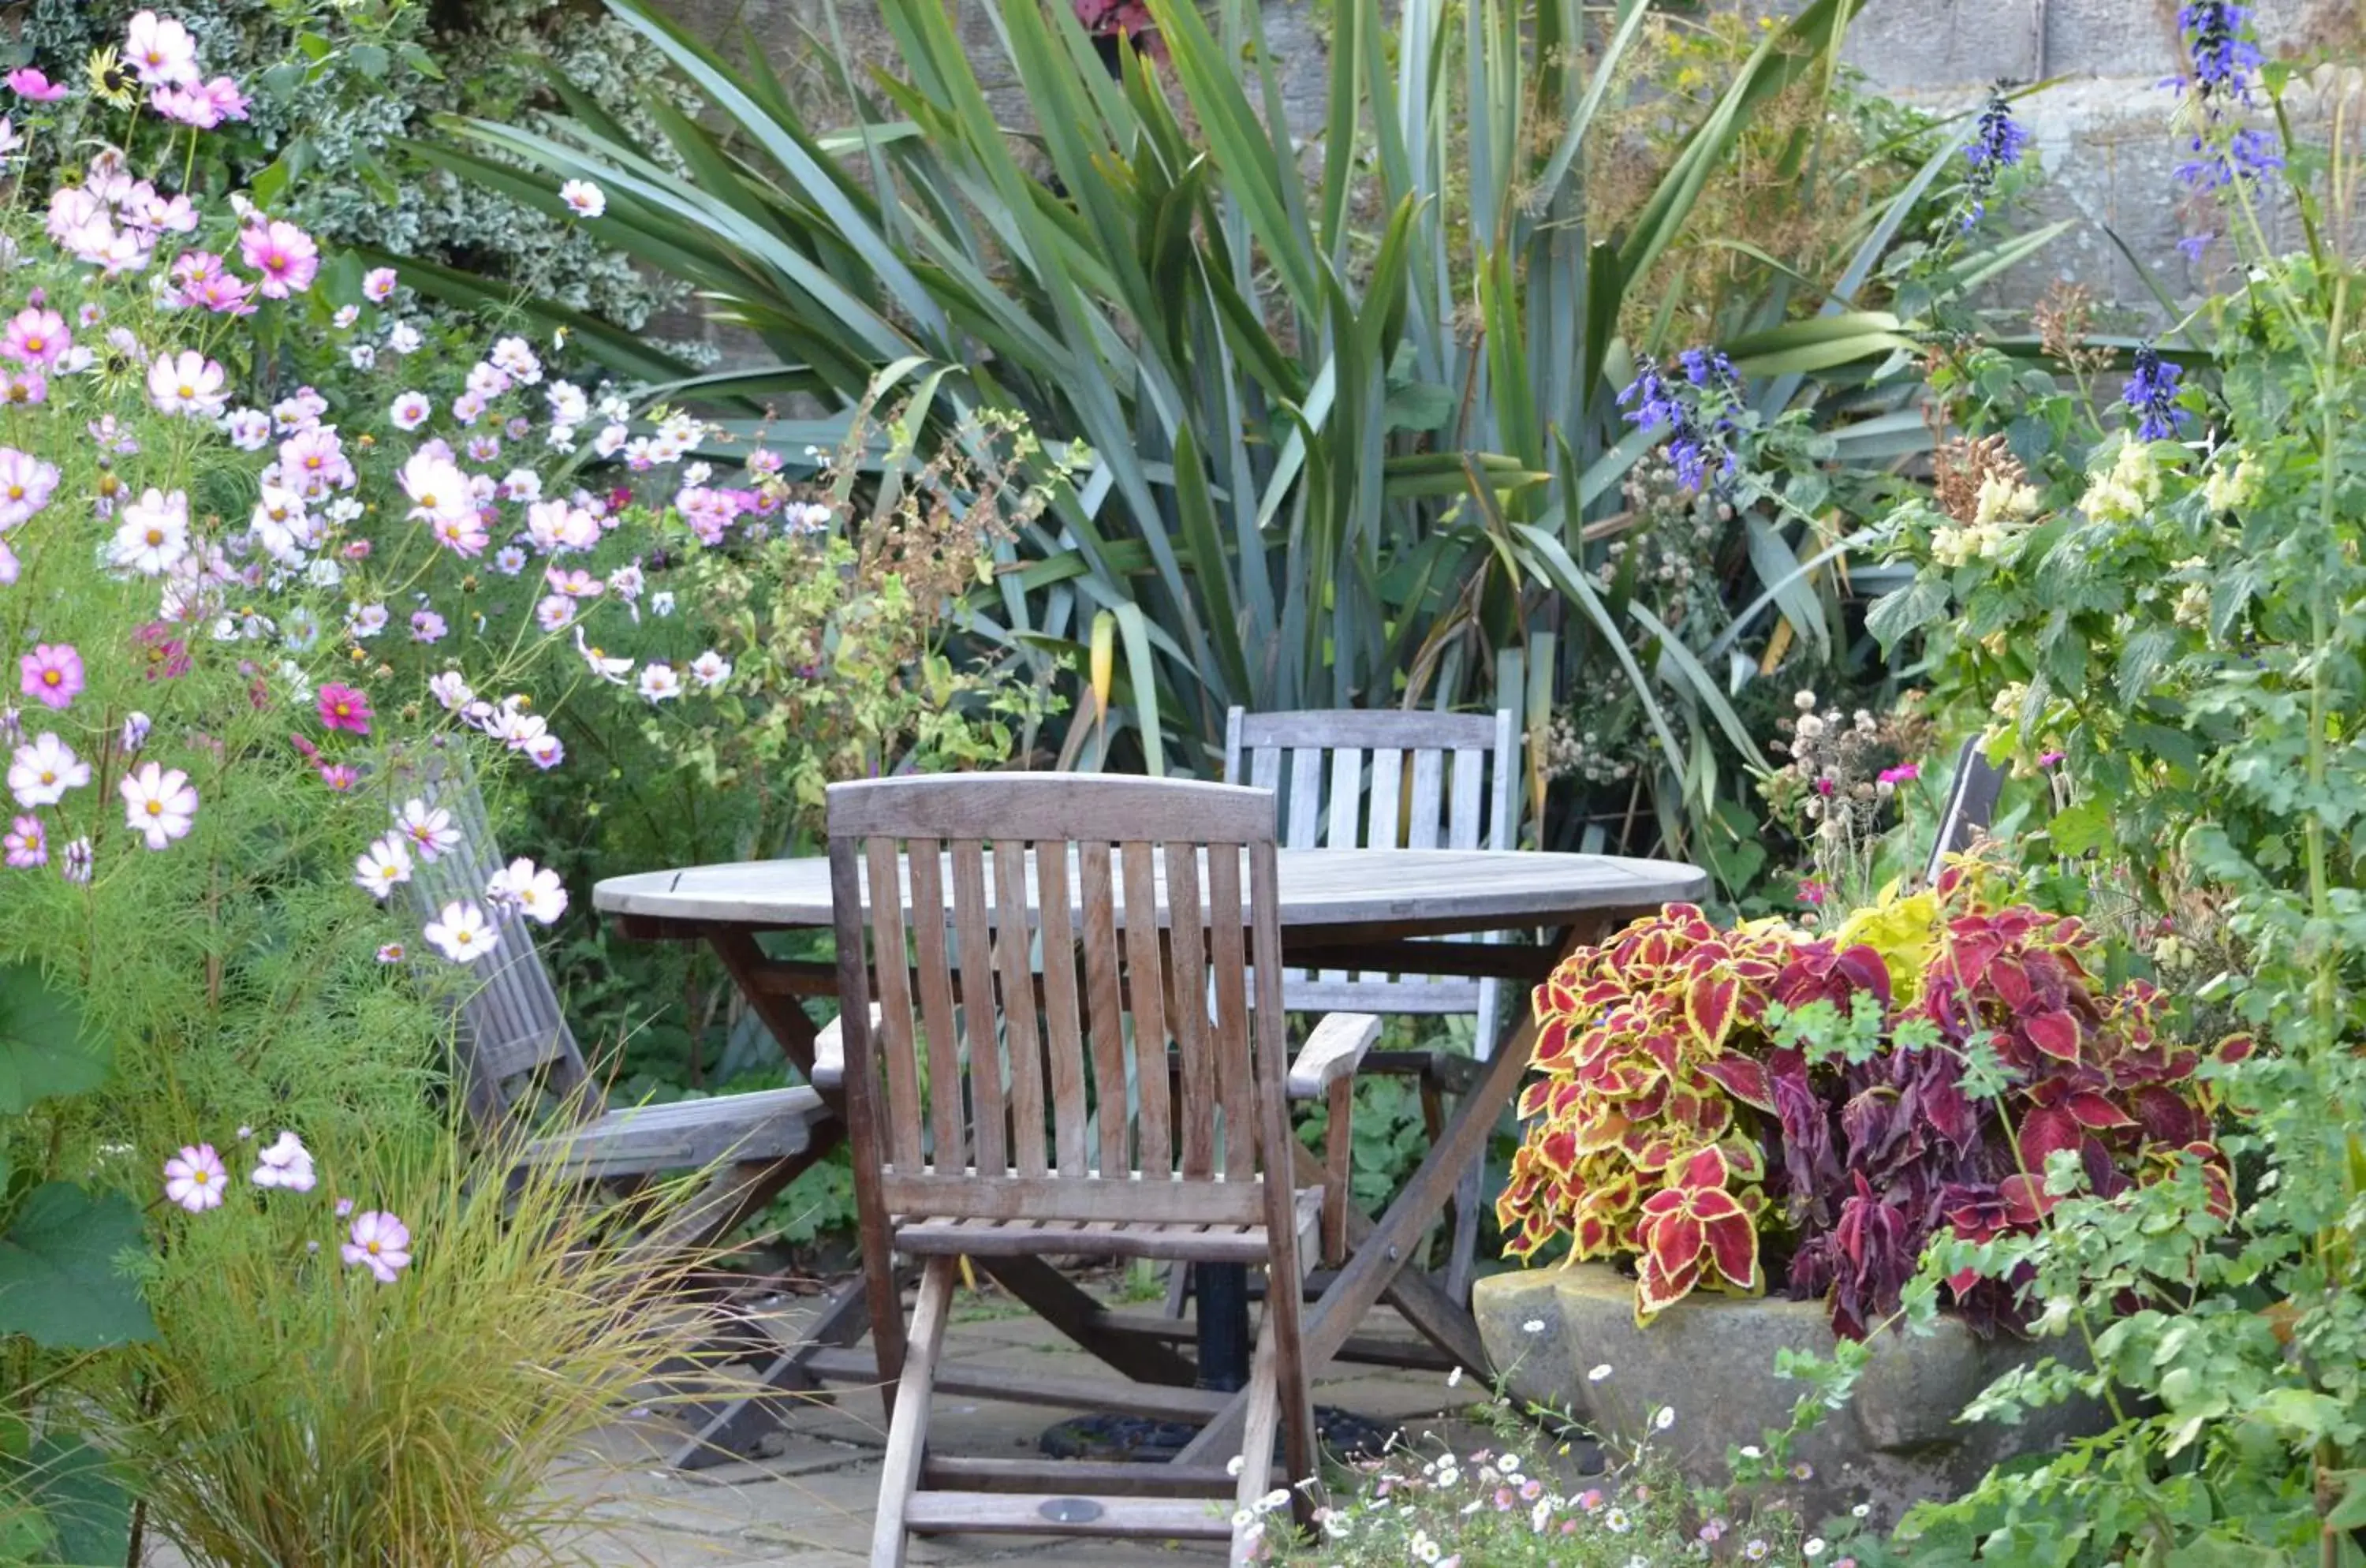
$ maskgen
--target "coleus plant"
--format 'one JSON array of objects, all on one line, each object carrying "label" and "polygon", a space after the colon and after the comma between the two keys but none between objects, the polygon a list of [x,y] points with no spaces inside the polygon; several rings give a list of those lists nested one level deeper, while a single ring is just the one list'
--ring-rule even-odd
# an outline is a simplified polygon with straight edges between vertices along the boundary
[{"label": "coleus plant", "polygon": [[[1955,866],[1930,891],[1886,897],[1822,937],[1770,919],[1720,931],[1695,907],[1676,904],[1569,958],[1536,995],[1540,1031],[1520,1112],[1529,1125],[1497,1206],[1511,1255],[1527,1258],[1566,1235],[1572,1258],[1632,1264],[1641,1320],[1701,1288],[1826,1300],[1836,1333],[1860,1338],[1895,1308],[1926,1241],[1941,1229],[1975,1241],[2035,1227],[2074,1185],[2106,1199],[2200,1159],[2214,1190],[2232,1191],[2197,1075],[2201,1053],[2163,1040],[2161,998],[2141,980],[2105,990],[2086,963],[2093,940],[2076,919],[1997,900],[1981,868]],[[2013,1283],[1963,1276],[1951,1282],[1957,1310],[1983,1327],[2022,1323]]]}]

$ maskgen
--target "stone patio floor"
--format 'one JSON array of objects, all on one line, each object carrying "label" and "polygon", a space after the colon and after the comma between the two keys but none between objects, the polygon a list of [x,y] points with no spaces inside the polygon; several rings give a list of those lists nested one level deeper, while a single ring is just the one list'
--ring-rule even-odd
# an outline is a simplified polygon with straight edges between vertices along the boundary
[{"label": "stone patio floor", "polygon": [[[616,1427],[602,1436],[602,1464],[566,1483],[592,1490],[606,1529],[580,1547],[595,1563],[673,1568],[851,1568],[866,1561],[884,1438],[884,1410],[875,1390],[838,1390],[834,1404],[808,1405],[791,1414],[773,1457],[693,1472],[669,1470],[659,1455],[681,1429],[666,1419]],[[1459,1448],[1476,1439],[1466,1409],[1486,1392],[1469,1378],[1452,1388],[1439,1373],[1334,1363],[1317,1375],[1316,1399],[1380,1424],[1448,1433]],[[1222,1562],[1222,1547],[1211,1543],[1151,1544],[1087,1540],[951,1536],[916,1539],[909,1558],[917,1564],[991,1562],[1024,1560],[1111,1568]],[[1032,1315],[1002,1315],[989,1303],[966,1302],[949,1335],[948,1360],[1085,1376],[1099,1365]],[[933,1441],[946,1452],[980,1456],[1032,1454],[1041,1433],[1065,1415],[1057,1410],[939,1395],[932,1423]],[[1367,1321],[1366,1332],[1410,1335],[1391,1313],[1380,1308]]]}]

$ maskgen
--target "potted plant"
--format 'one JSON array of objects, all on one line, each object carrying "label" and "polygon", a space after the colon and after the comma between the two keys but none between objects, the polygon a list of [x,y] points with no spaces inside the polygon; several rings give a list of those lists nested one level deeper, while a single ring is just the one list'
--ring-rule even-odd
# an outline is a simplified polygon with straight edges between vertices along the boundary
[{"label": "potted plant", "polygon": [[1773,1375],[1782,1351],[1830,1353],[1838,1340],[1867,1343],[1871,1361],[1850,1410],[1804,1440],[1792,1472],[1808,1517],[1868,1499],[1886,1508],[1966,1485],[2006,1453],[2047,1443],[2090,1418],[2073,1405],[2011,1430],[1954,1424],[1973,1395],[2027,1355],[2028,1313],[2014,1281],[1955,1275],[1935,1335],[1887,1334],[1932,1236],[1984,1240],[2036,1228],[2067,1192],[2111,1197],[2197,1164],[2214,1191],[2229,1188],[2197,1071],[2201,1053],[2162,1038],[2160,997],[2145,981],[2106,987],[2091,967],[2092,939],[2077,919],[2007,900],[1988,869],[1966,863],[1922,892],[1889,891],[1823,936],[1770,919],[1719,931],[1696,908],[1675,904],[1569,959],[1536,994],[1540,1030],[1521,1113],[1529,1125],[1497,1205],[1511,1255],[1528,1259],[1566,1240],[1568,1268],[1481,1281],[1481,1321],[1491,1352],[1527,1398],[1565,1406],[1607,1433],[1632,1438],[1688,1422],[1690,1464],[1721,1472],[1728,1456],[1786,1424],[1801,1388]]}]

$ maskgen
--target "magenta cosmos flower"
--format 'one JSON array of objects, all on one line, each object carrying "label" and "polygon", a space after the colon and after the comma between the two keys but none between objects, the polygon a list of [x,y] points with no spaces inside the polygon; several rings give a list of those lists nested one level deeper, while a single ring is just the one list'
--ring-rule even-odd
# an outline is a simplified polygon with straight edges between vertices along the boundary
[{"label": "magenta cosmos flower", "polygon": [[166,1199],[194,1214],[221,1205],[229,1180],[226,1168],[212,1145],[184,1146],[176,1156],[164,1164]]},{"label": "magenta cosmos flower", "polygon": [[366,1268],[382,1284],[394,1284],[400,1270],[410,1264],[411,1237],[407,1226],[396,1215],[377,1211],[366,1211],[353,1217],[349,1241],[341,1247],[341,1257],[348,1266]]},{"label": "magenta cosmos flower", "polygon": [[332,682],[321,687],[318,694],[317,708],[321,722],[330,730],[345,730],[363,737],[369,734],[373,711],[366,695],[358,690],[341,683]]},{"label": "magenta cosmos flower", "polygon": [[84,671],[81,656],[72,645],[41,645],[20,658],[20,686],[25,694],[54,709],[65,709],[84,688]]},{"label": "magenta cosmos flower", "polygon": [[31,67],[23,67],[7,73],[5,78],[6,85],[17,96],[36,102],[56,102],[66,96],[68,89],[63,83],[51,83],[41,71]]},{"label": "magenta cosmos flower", "polygon": [[11,318],[0,338],[0,353],[21,362],[46,367],[54,366],[72,345],[71,333],[62,317],[57,311],[30,306]]},{"label": "magenta cosmos flower", "polygon": [[310,288],[320,268],[319,250],[313,241],[294,224],[278,220],[249,225],[241,234],[242,256],[247,265],[260,275],[259,291],[268,299],[283,299]]}]

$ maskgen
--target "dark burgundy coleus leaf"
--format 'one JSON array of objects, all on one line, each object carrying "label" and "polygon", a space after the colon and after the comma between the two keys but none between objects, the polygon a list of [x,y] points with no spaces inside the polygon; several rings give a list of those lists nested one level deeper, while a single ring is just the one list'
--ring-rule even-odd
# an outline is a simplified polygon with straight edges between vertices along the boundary
[{"label": "dark burgundy coleus leaf", "polygon": [[1897,1309],[1903,1286],[1915,1271],[1920,1247],[1904,1213],[1876,1196],[1861,1173],[1853,1177],[1856,1191],[1844,1201],[1832,1235],[1836,1244],[1831,1297],[1831,1321],[1835,1333],[1853,1339],[1864,1339],[1873,1325]]}]

